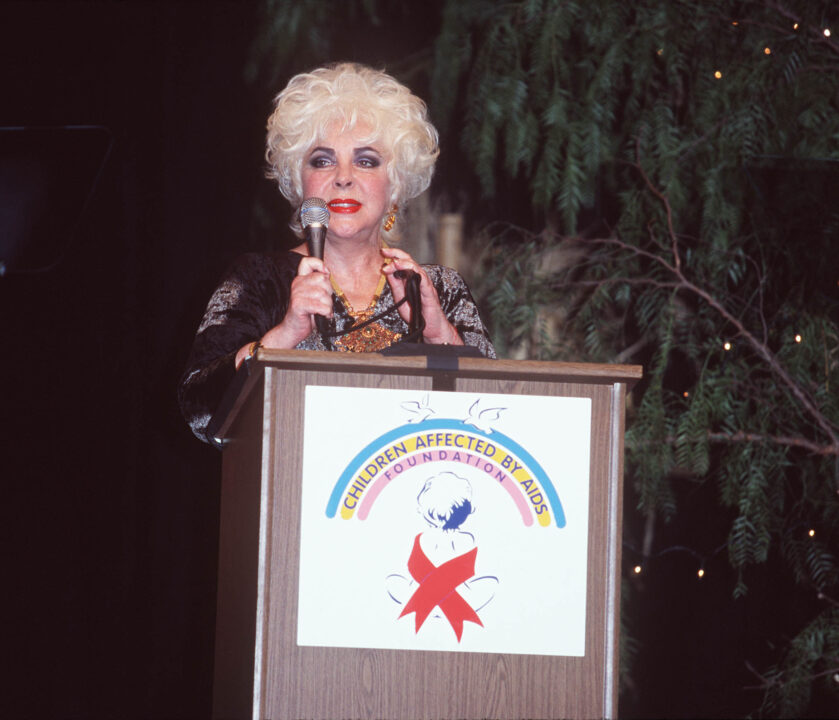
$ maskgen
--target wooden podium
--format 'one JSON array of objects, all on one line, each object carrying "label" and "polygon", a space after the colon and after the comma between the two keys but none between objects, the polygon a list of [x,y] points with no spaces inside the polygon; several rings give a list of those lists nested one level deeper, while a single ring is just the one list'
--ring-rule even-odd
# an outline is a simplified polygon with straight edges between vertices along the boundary
[{"label": "wooden podium", "polygon": [[[217,438],[224,444],[213,706],[214,718],[577,718],[616,717],[617,707],[624,412],[626,392],[641,376],[641,367],[454,358],[402,357],[262,349],[251,362],[247,377],[217,416]],[[585,655],[581,657],[297,646],[297,620],[304,395],[306,386],[336,386],[591,398],[591,432],[586,601]]]}]

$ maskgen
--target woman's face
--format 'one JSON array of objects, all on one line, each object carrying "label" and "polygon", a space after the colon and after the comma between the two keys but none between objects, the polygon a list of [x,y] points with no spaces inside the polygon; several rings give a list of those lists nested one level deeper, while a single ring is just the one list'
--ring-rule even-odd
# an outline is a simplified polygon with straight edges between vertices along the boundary
[{"label": "woman's face", "polygon": [[362,139],[369,134],[367,127],[357,126],[354,130],[344,132],[330,131],[305,155],[302,173],[303,198],[319,197],[325,200],[330,210],[330,219],[327,237],[378,242],[379,229],[390,204],[390,184],[387,172],[388,155],[378,143],[369,144]]}]

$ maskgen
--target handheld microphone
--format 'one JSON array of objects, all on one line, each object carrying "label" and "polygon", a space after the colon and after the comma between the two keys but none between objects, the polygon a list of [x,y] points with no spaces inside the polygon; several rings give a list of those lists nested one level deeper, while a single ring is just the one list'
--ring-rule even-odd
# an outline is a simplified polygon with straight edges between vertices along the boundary
[{"label": "handheld microphone", "polygon": [[300,208],[300,219],[310,255],[319,259],[323,260],[324,243],[330,217],[329,210],[325,201],[320,198],[313,197],[304,200]]},{"label": "handheld microphone", "polygon": [[[309,255],[323,260],[325,239],[330,217],[329,210],[326,203],[323,199],[314,197],[304,200],[300,209],[300,219],[308,249]],[[315,323],[318,331],[323,337],[329,330],[328,319],[320,315],[315,315]]]}]

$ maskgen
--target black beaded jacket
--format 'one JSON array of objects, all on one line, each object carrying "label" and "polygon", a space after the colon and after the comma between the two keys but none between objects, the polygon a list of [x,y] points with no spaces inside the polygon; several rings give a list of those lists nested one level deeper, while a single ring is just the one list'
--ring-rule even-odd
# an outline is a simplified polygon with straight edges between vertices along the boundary
[{"label": "black beaded jacket", "polygon": [[[241,257],[227,273],[211,298],[197,332],[184,374],[179,385],[178,397],[182,413],[196,436],[208,443],[212,441],[207,434],[207,425],[235,374],[235,356],[241,347],[260,338],[269,330],[281,322],[288,308],[291,284],[302,256],[294,251],[272,254],[248,254]],[[437,290],[442,309],[465,343],[475,347],[486,357],[494,358],[496,354],[471,294],[462,277],[454,270],[438,265],[422,265]],[[396,309],[389,286],[387,282],[373,309],[373,315],[392,308],[379,322],[390,331],[405,334],[409,330]],[[338,331],[346,328],[354,321],[341,300],[333,293],[334,324]],[[335,350],[326,346],[318,333],[314,331],[297,345],[298,350]]]}]

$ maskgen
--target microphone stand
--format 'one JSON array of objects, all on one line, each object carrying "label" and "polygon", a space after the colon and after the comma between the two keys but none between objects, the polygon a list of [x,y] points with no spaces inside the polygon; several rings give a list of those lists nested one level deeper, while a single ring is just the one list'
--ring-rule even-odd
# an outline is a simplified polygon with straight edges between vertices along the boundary
[{"label": "microphone stand", "polygon": [[[425,328],[425,322],[422,312],[422,306],[420,290],[420,276],[413,271],[401,270],[395,273],[396,277],[404,278],[407,276],[405,292],[406,300],[411,310],[411,319],[409,323],[409,330],[405,340],[396,343],[382,350],[381,355],[402,356],[423,356],[435,358],[483,357],[477,347],[464,345],[442,345],[423,343],[423,332]],[[449,364],[457,360],[437,360],[433,364],[436,369],[450,369]]]},{"label": "microphone stand", "polygon": [[425,322],[422,313],[422,304],[420,290],[420,277],[417,273],[410,271],[397,271],[396,275],[404,274],[408,274],[405,289],[406,298],[411,312],[411,319],[409,323],[409,329],[408,336],[414,342],[418,344],[423,344],[423,333],[425,326]]}]

